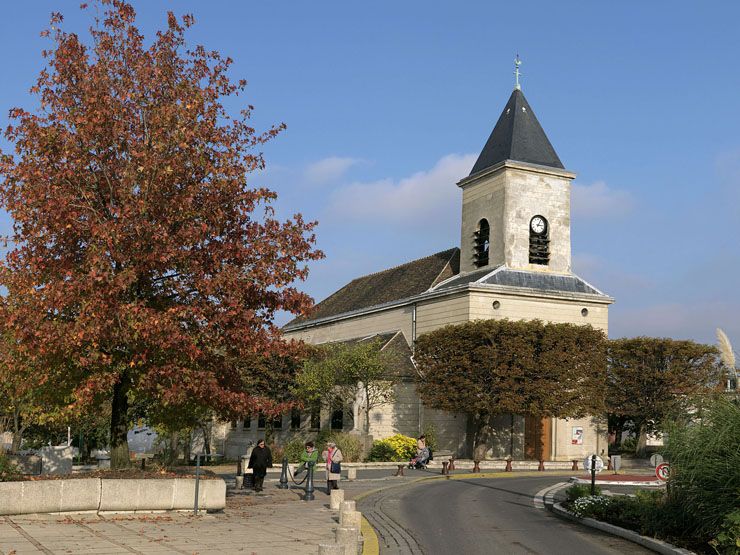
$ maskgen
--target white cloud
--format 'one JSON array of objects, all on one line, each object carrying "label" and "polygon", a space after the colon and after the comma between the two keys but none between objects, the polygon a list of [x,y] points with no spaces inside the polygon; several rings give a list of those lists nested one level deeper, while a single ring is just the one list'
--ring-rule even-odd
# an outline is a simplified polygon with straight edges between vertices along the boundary
[{"label": "white cloud", "polygon": [[311,164],[307,167],[304,174],[306,181],[312,184],[326,184],[338,180],[354,165],[362,161],[356,158],[344,157],[327,157]]},{"label": "white cloud", "polygon": [[610,188],[604,181],[598,181],[590,185],[573,184],[572,191],[571,212],[573,217],[582,219],[610,217],[620,217],[629,213],[634,205],[632,195],[627,191]]},{"label": "white cloud", "polygon": [[389,178],[365,183],[359,182],[353,183],[336,191],[330,201],[328,212],[333,218],[357,221],[371,221],[380,226],[384,223],[407,226],[419,224],[435,226],[459,220],[460,192],[456,185],[457,181],[469,174],[477,156],[473,154],[460,155],[452,154],[441,158],[430,170],[418,172],[410,176],[397,180]]}]

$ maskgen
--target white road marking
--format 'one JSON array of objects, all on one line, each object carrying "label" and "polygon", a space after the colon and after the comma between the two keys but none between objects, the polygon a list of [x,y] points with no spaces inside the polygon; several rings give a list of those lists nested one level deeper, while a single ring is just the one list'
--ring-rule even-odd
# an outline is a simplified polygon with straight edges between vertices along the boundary
[{"label": "white road marking", "polygon": [[563,482],[544,488],[535,494],[533,501],[535,509],[544,509],[546,504],[552,504],[553,502],[554,494],[558,491],[568,486],[569,482]]}]

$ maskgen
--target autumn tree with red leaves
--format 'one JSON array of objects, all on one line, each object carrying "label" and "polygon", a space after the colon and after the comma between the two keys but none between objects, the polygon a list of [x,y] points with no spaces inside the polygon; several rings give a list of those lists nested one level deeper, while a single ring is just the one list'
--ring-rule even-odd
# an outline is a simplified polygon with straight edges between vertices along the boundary
[{"label": "autumn tree with red leaves", "polygon": [[62,16],[54,13],[50,32],[53,48],[44,52],[47,63],[31,91],[41,101],[38,110],[13,109],[5,136],[15,147],[15,153],[0,152],[0,200],[15,222],[11,249],[0,269],[0,278],[7,291],[4,318],[40,370],[38,381],[53,385],[64,408],[78,410],[106,398],[112,404],[111,437],[114,465],[127,461],[127,411],[131,401],[146,398],[167,409],[196,405],[213,408],[224,417],[258,411],[278,413],[287,406],[246,387],[255,382],[254,367],[239,363],[248,358],[289,354],[291,346],[283,342],[273,319],[278,310],[302,315],[312,300],[293,285],[307,276],[306,262],[323,256],[314,247],[313,225],[297,215],[286,221],[277,221],[270,206],[276,195],[266,188],[252,186],[250,174],[265,167],[259,147],[282,129],[281,125],[259,134],[249,124],[251,105],[234,117],[225,110],[223,100],[243,93],[246,82],[233,83],[227,73],[232,60],[198,46],[187,50],[184,34],[194,18],[168,15],[167,24],[148,47],[135,24],[135,10],[123,0],[102,0],[102,16],[90,30],[90,41],[60,29]]}]

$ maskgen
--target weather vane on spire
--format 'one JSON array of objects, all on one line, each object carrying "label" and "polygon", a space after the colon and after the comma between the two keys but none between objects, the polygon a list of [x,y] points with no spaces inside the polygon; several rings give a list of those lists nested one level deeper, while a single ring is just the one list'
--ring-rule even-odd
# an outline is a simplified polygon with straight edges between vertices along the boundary
[{"label": "weather vane on spire", "polygon": [[514,73],[515,77],[515,89],[517,90],[521,90],[521,87],[519,82],[519,78],[521,74],[519,68],[520,64],[521,66],[521,61],[519,57],[518,52],[515,59],[515,69]]}]

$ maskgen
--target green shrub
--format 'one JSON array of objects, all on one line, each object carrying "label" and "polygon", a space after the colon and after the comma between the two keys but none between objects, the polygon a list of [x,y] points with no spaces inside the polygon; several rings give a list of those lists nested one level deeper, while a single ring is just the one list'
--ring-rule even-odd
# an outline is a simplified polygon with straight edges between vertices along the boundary
[{"label": "green shrub", "polygon": [[272,456],[273,466],[280,466],[282,463],[282,459],[284,455],[284,446],[273,443],[268,446],[270,450]]},{"label": "green shrub", "polygon": [[[591,495],[590,490],[590,485],[577,484],[573,484],[564,491],[567,497],[567,501],[571,503],[577,499],[582,497],[586,497]],[[601,488],[595,485],[595,495],[601,495]]]},{"label": "green shrub", "polygon": [[301,438],[294,438],[283,446],[283,456],[287,457],[289,463],[298,463],[302,454],[305,449],[305,441]]},{"label": "green shrub", "polygon": [[392,446],[386,442],[381,440],[375,440],[367,457],[368,461],[374,462],[391,461],[395,460],[395,452]]},{"label": "green shrub", "polygon": [[320,453],[324,451],[326,446],[326,442],[334,442],[342,453],[344,462],[355,462],[359,461],[362,455],[362,446],[358,437],[352,434],[336,431],[327,433],[323,431],[317,436],[315,442],[316,446]]},{"label": "green shrub", "polygon": [[709,543],[720,555],[734,555],[740,552],[740,509],[737,509],[726,516],[721,526],[720,531]]},{"label": "green shrub", "polygon": [[633,437],[629,437],[621,441],[619,450],[623,453],[628,454],[634,454],[636,450],[637,444],[637,439]]},{"label": "green shrub", "polygon": [[13,481],[19,480],[23,477],[15,465],[2,453],[0,453],[0,482]]},{"label": "green shrub", "polygon": [[417,448],[417,439],[398,434],[385,439],[374,441],[370,452],[368,456],[368,461],[383,461],[406,462],[415,456]]},{"label": "green shrub", "polygon": [[656,508],[653,503],[646,503],[644,499],[637,496],[615,496],[611,498],[609,506],[605,508],[599,508],[594,513],[594,518],[596,518],[624,528],[631,529],[642,533],[646,519]]},{"label": "green shrub", "polygon": [[585,518],[593,518],[600,519],[600,516],[606,512],[608,512],[608,508],[611,503],[611,498],[599,495],[590,496],[580,497],[574,500],[570,507],[571,511],[577,516]]},{"label": "green shrub", "polygon": [[432,452],[436,451],[438,446],[437,431],[435,424],[429,424],[425,425],[423,433],[424,433],[426,441],[426,445]]},{"label": "green shrub", "polygon": [[669,430],[668,443],[664,452],[671,465],[671,475],[668,481],[668,501],[673,506],[680,507],[683,513],[680,519],[685,534],[704,544],[719,536],[726,528],[726,519],[740,507],[740,439],[740,407],[725,399],[720,399],[713,403],[708,412],[702,415],[699,423]]},{"label": "green shrub", "polygon": [[[355,435],[342,432],[335,432],[330,435],[328,441],[332,441],[336,443],[342,453],[345,462],[358,462],[362,456],[362,445],[359,438]],[[318,443],[316,447],[319,447],[323,453],[324,447]]]}]

